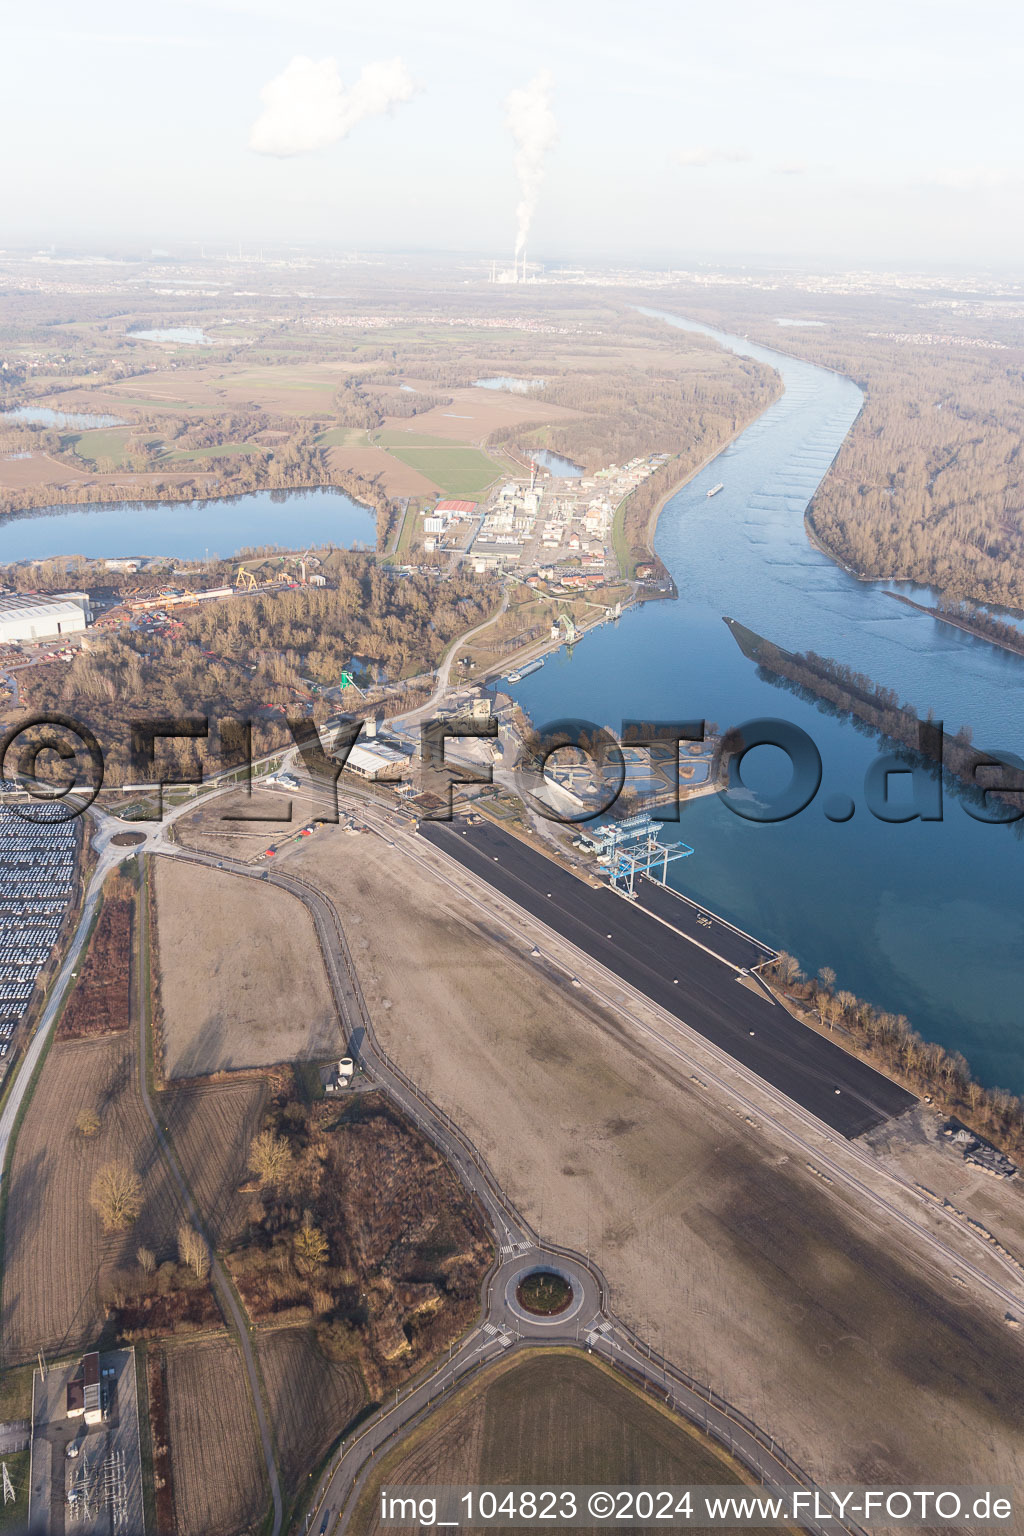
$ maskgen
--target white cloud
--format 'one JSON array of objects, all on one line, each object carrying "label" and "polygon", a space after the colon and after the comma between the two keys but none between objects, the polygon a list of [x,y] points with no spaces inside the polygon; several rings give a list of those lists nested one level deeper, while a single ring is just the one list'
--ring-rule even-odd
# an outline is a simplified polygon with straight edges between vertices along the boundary
[{"label": "white cloud", "polygon": [[296,55],[281,74],[267,84],[261,93],[264,109],[251,128],[248,147],[262,154],[285,157],[312,152],[343,140],[360,121],[392,110],[397,104],[409,101],[418,89],[400,57],[366,64],[351,89],[343,86],[335,58],[316,60]]},{"label": "white cloud", "polygon": [[995,190],[1008,187],[1020,179],[1020,172],[1001,167],[978,165],[954,165],[939,168],[928,175],[925,184],[950,190],[967,191]]},{"label": "white cloud", "polygon": [[706,146],[696,146],[677,150],[675,157],[678,164],[687,168],[707,168],[714,164],[736,163],[750,160],[751,156],[747,151],[718,148]]}]

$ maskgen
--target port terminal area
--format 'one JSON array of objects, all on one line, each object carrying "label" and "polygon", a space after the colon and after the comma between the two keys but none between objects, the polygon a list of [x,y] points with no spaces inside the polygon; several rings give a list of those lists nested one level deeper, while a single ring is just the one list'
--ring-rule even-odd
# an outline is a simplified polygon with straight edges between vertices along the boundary
[{"label": "port terminal area", "polygon": [[794,1018],[751,974],[773,954],[769,947],[646,876],[636,881],[633,901],[607,884],[593,885],[484,817],[471,823],[422,820],[417,830],[424,839],[570,944],[848,1139],[856,1137],[911,1107],[917,1101],[905,1089]]}]

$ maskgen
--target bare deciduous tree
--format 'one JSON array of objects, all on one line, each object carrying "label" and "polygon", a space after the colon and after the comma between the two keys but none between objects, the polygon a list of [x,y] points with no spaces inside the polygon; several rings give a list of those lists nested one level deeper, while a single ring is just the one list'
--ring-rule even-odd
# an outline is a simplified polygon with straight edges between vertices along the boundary
[{"label": "bare deciduous tree", "polygon": [[327,1242],[322,1232],[313,1225],[310,1213],[306,1211],[302,1225],[294,1237],[293,1249],[296,1268],[308,1280],[321,1269],[326,1262],[329,1251]]},{"label": "bare deciduous tree", "polygon": [[209,1271],[209,1256],[206,1244],[201,1235],[189,1223],[182,1223],[178,1231],[178,1249],[180,1261],[191,1269],[199,1280],[204,1279]]},{"label": "bare deciduous tree", "polygon": [[286,1142],[272,1131],[266,1130],[255,1137],[249,1149],[248,1165],[261,1185],[277,1185],[285,1181],[293,1163],[290,1150]]},{"label": "bare deciduous tree", "polygon": [[142,1207],[142,1188],[138,1176],[128,1163],[113,1161],[102,1166],[93,1178],[91,1189],[91,1201],[107,1231],[125,1230],[136,1219]]}]

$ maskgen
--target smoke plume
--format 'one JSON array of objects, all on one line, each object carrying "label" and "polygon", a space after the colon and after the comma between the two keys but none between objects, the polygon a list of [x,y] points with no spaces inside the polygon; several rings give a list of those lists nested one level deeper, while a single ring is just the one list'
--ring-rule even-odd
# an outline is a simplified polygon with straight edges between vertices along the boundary
[{"label": "smoke plume", "polygon": [[251,129],[248,147],[262,154],[283,157],[299,155],[339,142],[361,121],[393,109],[395,105],[410,100],[418,89],[400,58],[366,64],[351,89],[343,86],[335,58],[317,61],[299,55],[260,92],[264,108]]},{"label": "smoke plume", "polygon": [[517,257],[523,252],[535,209],[539,190],[544,174],[546,157],[557,141],[558,124],[551,107],[552,76],[543,70],[526,87],[511,91],[505,100],[506,122],[516,143],[515,167],[519,183],[520,199],[517,208],[517,233],[515,251]]}]

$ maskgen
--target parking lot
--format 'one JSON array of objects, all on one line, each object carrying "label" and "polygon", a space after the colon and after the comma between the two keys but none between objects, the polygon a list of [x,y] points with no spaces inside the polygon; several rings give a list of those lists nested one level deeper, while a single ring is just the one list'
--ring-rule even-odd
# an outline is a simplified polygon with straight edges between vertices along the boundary
[{"label": "parking lot", "polygon": [[27,819],[13,807],[0,804],[0,1061],[7,1055],[12,1034],[27,1010],[40,971],[50,957],[74,893],[77,850],[76,822],[64,819],[44,822]]}]

